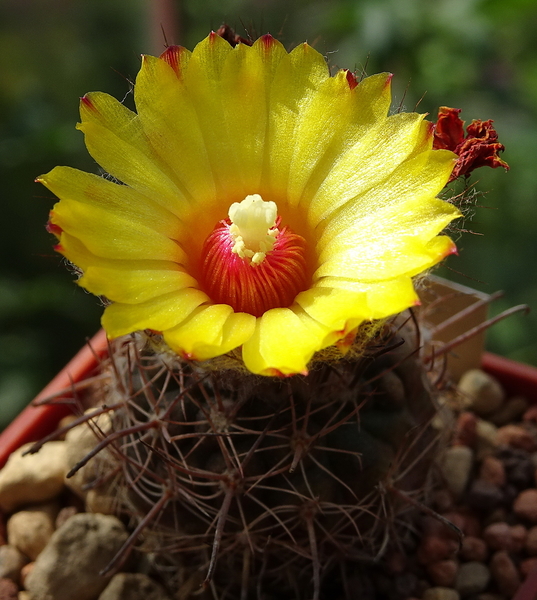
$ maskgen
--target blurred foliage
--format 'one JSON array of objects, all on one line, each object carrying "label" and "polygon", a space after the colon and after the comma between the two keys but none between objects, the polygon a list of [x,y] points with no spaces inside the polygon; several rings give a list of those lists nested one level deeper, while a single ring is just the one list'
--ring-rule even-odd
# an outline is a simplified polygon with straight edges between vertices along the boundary
[{"label": "blurred foliage", "polygon": [[[520,302],[537,308],[537,220],[536,216],[537,176],[533,158],[537,155],[537,47],[534,34],[537,24],[537,4],[532,0],[363,0],[204,0],[175,0],[176,32],[170,41],[192,48],[208,31],[226,21],[242,35],[248,32],[254,36],[269,31],[289,48],[306,39],[326,56],[333,67],[346,66],[360,73],[394,72],[394,108],[417,109],[434,117],[440,104],[461,108],[464,120],[493,118],[512,171],[483,169],[474,176],[479,189],[488,192],[476,198],[478,206],[469,212],[463,227],[480,235],[461,234],[458,240],[460,256],[450,258],[442,274],[485,292],[505,289],[505,297],[492,308],[493,314]],[[0,7],[0,164],[3,192],[3,234],[0,239],[0,422],[9,421],[98,328],[101,310],[96,299],[80,290],[52,248],[53,240],[43,227],[54,198],[32,180],[60,163],[95,172],[100,171],[84,149],[82,135],[73,128],[78,118],[77,98],[92,90],[103,90],[119,98],[128,97],[141,52],[159,53],[165,46],[155,42],[155,28],[149,23],[156,0],[3,0]],[[489,331],[489,349],[516,359],[537,364],[537,315],[515,316]]]}]

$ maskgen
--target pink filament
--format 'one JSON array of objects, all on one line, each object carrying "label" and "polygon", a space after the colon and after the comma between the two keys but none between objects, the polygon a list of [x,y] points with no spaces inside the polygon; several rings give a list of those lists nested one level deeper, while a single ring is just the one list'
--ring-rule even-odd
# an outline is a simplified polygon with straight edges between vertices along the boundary
[{"label": "pink filament", "polygon": [[232,252],[234,241],[229,231],[231,223],[229,219],[218,223],[205,241],[202,249],[201,266],[204,289],[214,303],[228,304],[237,312],[246,312],[258,317],[270,309],[290,306],[297,294],[308,287],[307,269],[305,255],[306,244],[304,238],[294,233],[287,226],[281,229],[272,248],[261,263],[257,265],[250,264],[249,260]]}]

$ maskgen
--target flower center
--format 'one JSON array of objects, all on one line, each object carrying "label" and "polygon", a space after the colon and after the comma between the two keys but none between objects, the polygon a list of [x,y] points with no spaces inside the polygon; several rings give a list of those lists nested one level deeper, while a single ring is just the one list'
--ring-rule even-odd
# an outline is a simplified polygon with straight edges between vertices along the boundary
[{"label": "flower center", "polygon": [[246,312],[258,317],[269,309],[290,306],[297,294],[308,287],[306,257],[306,243],[304,238],[292,232],[287,226],[281,227],[276,204],[271,201],[265,201],[257,194],[247,196],[241,203],[233,203],[228,210],[229,218],[218,223],[204,242],[201,259],[201,283],[213,302],[228,304],[237,312]]}]

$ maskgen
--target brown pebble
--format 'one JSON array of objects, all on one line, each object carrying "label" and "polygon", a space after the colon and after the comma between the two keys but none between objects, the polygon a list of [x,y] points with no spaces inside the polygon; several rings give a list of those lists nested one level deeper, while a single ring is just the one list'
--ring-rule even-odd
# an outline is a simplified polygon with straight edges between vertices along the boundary
[{"label": "brown pebble", "polygon": [[537,436],[520,425],[510,424],[499,428],[497,432],[497,440],[499,444],[505,445],[525,450],[531,452],[537,450]]},{"label": "brown pebble", "polygon": [[425,535],[422,539],[417,551],[417,558],[421,565],[425,565],[442,560],[452,558],[458,549],[458,542],[454,540],[448,539],[434,535]]},{"label": "brown pebble", "polygon": [[439,561],[427,565],[427,572],[432,583],[437,586],[448,587],[452,587],[455,581],[458,569],[458,561],[451,559]]},{"label": "brown pebble", "polygon": [[487,526],[483,532],[483,539],[492,550],[502,550],[511,551],[513,547],[513,541],[511,527],[507,522],[498,522]]},{"label": "brown pebble", "polygon": [[0,578],[0,600],[17,600],[19,591],[17,584],[10,579],[6,578]]},{"label": "brown pebble", "polygon": [[513,509],[516,515],[533,523],[537,523],[537,489],[531,488],[521,492],[514,501],[513,505]]},{"label": "brown pebble", "polygon": [[521,552],[524,547],[526,543],[528,532],[527,528],[523,524],[518,524],[511,527],[511,532],[513,543],[511,551],[517,553]]},{"label": "brown pebble", "polygon": [[526,540],[525,546],[527,553],[531,556],[537,556],[537,526],[529,528]]},{"label": "brown pebble", "polygon": [[492,578],[496,583],[500,592],[509,598],[513,597],[521,583],[520,576],[514,563],[506,551],[497,551],[492,557],[490,561],[489,566]]},{"label": "brown pebble", "polygon": [[486,456],[482,461],[479,472],[479,478],[492,484],[499,487],[505,485],[506,481],[506,475],[504,466],[501,460],[493,456]]},{"label": "brown pebble", "polygon": [[471,485],[467,495],[467,503],[473,508],[477,510],[492,510],[501,504],[504,498],[502,490],[496,485],[481,479],[476,479]]},{"label": "brown pebble", "polygon": [[480,538],[472,536],[467,536],[463,539],[460,554],[461,558],[466,561],[470,561],[485,562],[488,555],[488,548],[486,542]]},{"label": "brown pebble", "polygon": [[501,426],[518,421],[527,409],[529,404],[528,400],[521,396],[514,396],[508,400],[500,409],[487,417],[488,420],[497,426],[501,427]]},{"label": "brown pebble", "polygon": [[455,431],[453,445],[462,445],[470,447],[473,447],[476,441],[477,436],[476,429],[477,421],[478,419],[474,413],[465,411],[459,414],[455,427]]},{"label": "brown pebble", "polygon": [[537,569],[537,557],[531,557],[522,561],[519,566],[519,572],[524,580],[533,570]]},{"label": "brown pebble", "polygon": [[66,506],[60,510],[55,521],[55,528],[57,529],[61,527],[68,519],[79,512],[77,508],[73,506]]},{"label": "brown pebble", "polygon": [[20,582],[23,587],[25,587],[25,581],[27,577],[31,572],[34,568],[35,562],[31,562],[27,564],[21,569]]}]

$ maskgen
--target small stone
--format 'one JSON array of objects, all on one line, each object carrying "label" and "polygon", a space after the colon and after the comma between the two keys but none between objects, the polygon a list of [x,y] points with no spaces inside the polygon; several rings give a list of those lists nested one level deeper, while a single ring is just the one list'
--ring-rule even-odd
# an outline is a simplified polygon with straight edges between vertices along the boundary
[{"label": "small stone", "polygon": [[476,430],[477,422],[477,418],[474,413],[465,411],[459,414],[455,427],[455,431],[453,445],[463,445],[473,447],[477,437]]},{"label": "small stone", "polygon": [[108,584],[111,576],[100,576],[99,572],[107,566],[127,539],[128,535],[122,523],[115,517],[106,515],[82,513],[70,518],[55,532],[46,547],[36,559],[34,567],[26,579],[26,588],[30,593],[33,600],[73,600],[95,600]]},{"label": "small stone", "polygon": [[0,472],[0,509],[8,513],[25,504],[51,500],[58,496],[63,488],[65,475],[67,471],[67,460],[64,441],[52,441],[45,444],[38,453],[22,456],[33,444],[26,444],[11,454],[6,464]]},{"label": "small stone", "polygon": [[459,592],[461,596],[468,596],[473,594],[477,594],[485,590],[490,580],[490,572],[486,565],[480,562],[475,561],[471,561],[461,565],[458,571],[455,584],[455,589]]},{"label": "small stone", "polygon": [[460,600],[460,594],[455,590],[451,588],[445,587],[431,587],[425,591],[422,597],[422,600]]},{"label": "small stone", "polygon": [[460,497],[466,488],[468,483],[474,462],[474,453],[468,446],[454,446],[446,449],[442,463],[442,470],[448,488],[456,497]]},{"label": "small stone", "polygon": [[511,527],[511,531],[513,543],[511,551],[517,553],[521,552],[525,546],[527,538],[528,532],[526,527],[522,524],[518,524]]},{"label": "small stone", "polygon": [[519,571],[523,579],[524,579],[533,571],[537,569],[537,557],[533,556],[522,561],[519,566]]},{"label": "small stone", "polygon": [[537,489],[531,488],[521,492],[514,501],[513,508],[516,515],[533,523],[537,523]]},{"label": "small stone", "polygon": [[487,419],[495,425],[500,427],[519,420],[527,409],[530,404],[526,398],[520,396],[516,396],[507,400],[503,406],[497,411],[487,417]]},{"label": "small stone", "polygon": [[55,521],[55,529],[57,529],[63,525],[65,521],[73,516],[78,513],[77,507],[71,506],[66,506],[61,509],[58,514]]},{"label": "small stone", "polygon": [[480,538],[472,536],[467,536],[462,540],[462,544],[460,554],[461,558],[466,561],[472,561],[485,562],[488,555],[488,550],[486,542]]},{"label": "small stone", "polygon": [[511,527],[507,522],[497,522],[486,527],[483,532],[483,539],[492,550],[504,550],[511,551],[513,547],[513,539]]},{"label": "small stone", "polygon": [[496,379],[479,369],[472,369],[463,374],[459,382],[458,389],[461,396],[461,401],[464,409],[474,412],[480,416],[486,416],[498,410],[504,401],[504,391]]},{"label": "small stone", "polygon": [[529,452],[537,451],[537,437],[534,432],[530,431],[521,425],[509,424],[499,428],[497,432],[497,442],[502,445],[510,446],[514,448],[519,448]]},{"label": "small stone", "polygon": [[458,541],[435,535],[425,535],[422,539],[416,553],[417,559],[420,564],[425,565],[435,562],[452,558],[455,554],[458,548]]},{"label": "small stone", "polygon": [[118,573],[112,579],[100,596],[98,600],[170,600],[170,598],[162,587],[146,575],[139,573]]},{"label": "small stone", "polygon": [[503,486],[506,482],[506,475],[504,465],[501,460],[493,456],[486,456],[481,463],[479,473],[479,478],[492,484],[499,487]]},{"label": "small stone", "polygon": [[476,428],[477,439],[475,449],[477,457],[480,460],[486,456],[495,453],[498,447],[497,434],[498,428],[491,423],[481,418],[477,423]]},{"label": "small stone", "polygon": [[458,562],[455,560],[449,559],[447,560],[438,561],[427,565],[427,572],[431,581],[435,586],[452,587],[454,583],[458,569]]},{"label": "small stone", "polygon": [[537,556],[537,526],[529,528],[528,532],[525,545],[525,549],[530,556]]},{"label": "small stone", "polygon": [[10,579],[2,578],[0,581],[0,600],[18,600],[19,588],[15,582]]},{"label": "small stone", "polygon": [[16,547],[24,554],[34,561],[46,545],[50,539],[54,531],[54,521],[56,515],[51,514],[51,510],[47,510],[42,507],[35,507],[34,509],[22,510],[13,514],[7,522],[8,537],[11,544]]},{"label": "small stone", "polygon": [[491,576],[496,583],[501,594],[511,598],[513,597],[521,583],[519,574],[515,565],[506,551],[497,551],[492,557],[489,564]]},{"label": "small stone", "polygon": [[21,571],[20,581],[21,585],[25,588],[26,587],[25,583],[26,579],[33,569],[35,565],[35,562],[30,562],[23,567]]},{"label": "small stone", "polygon": [[[96,426],[93,430],[88,423],[83,423],[69,430],[66,435],[65,443],[68,460],[68,471],[74,467],[93,450],[100,439],[95,431],[101,431],[105,433],[111,429],[111,416],[107,413],[103,413],[91,421]],[[65,485],[81,498],[86,498],[86,485],[92,482],[99,477],[99,473],[103,471],[106,463],[109,459],[108,451],[105,449],[94,458],[81,468],[71,477],[65,479]],[[85,413],[95,412],[92,408]]]},{"label": "small stone", "polygon": [[1,546],[0,547],[0,579],[7,578],[16,582],[19,581],[22,568],[29,560],[22,554],[18,548],[10,544],[6,544]]},{"label": "small stone", "polygon": [[27,591],[23,590],[21,590],[18,595],[17,600],[32,600],[31,597]]},{"label": "small stone", "polygon": [[502,503],[504,496],[503,492],[499,487],[487,481],[481,479],[477,479],[472,484],[467,496],[467,503],[473,508],[480,510],[491,510],[498,506]]},{"label": "small stone", "polygon": [[475,600],[505,600],[505,598],[501,595],[492,593],[484,592],[486,593],[478,594],[475,598]]}]

